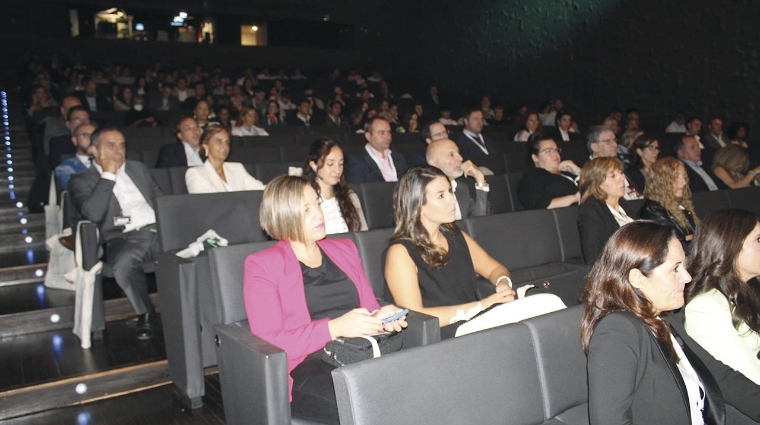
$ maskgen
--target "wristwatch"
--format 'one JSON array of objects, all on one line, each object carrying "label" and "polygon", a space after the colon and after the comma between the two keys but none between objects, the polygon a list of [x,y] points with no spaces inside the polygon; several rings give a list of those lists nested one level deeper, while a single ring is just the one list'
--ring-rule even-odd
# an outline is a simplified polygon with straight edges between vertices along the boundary
[{"label": "wristwatch", "polygon": [[484,181],[481,183],[475,183],[475,187],[478,191],[479,190],[486,192],[490,192],[490,186],[488,182]]}]

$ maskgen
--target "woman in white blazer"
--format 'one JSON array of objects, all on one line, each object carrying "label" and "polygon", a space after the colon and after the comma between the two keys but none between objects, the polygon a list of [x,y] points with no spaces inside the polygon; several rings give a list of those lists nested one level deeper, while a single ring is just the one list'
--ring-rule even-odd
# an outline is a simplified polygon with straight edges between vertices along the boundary
[{"label": "woman in white blazer", "polygon": [[265,184],[251,176],[240,163],[230,162],[225,162],[230,150],[230,135],[226,129],[219,124],[209,124],[203,134],[201,141],[201,154],[205,159],[203,165],[189,168],[186,172],[185,179],[189,193],[208,193],[253,190],[264,190]]},{"label": "woman in white blazer", "polygon": [[685,310],[685,328],[690,336],[715,358],[760,385],[760,360],[757,355],[760,350],[760,290],[757,279],[760,274],[760,221],[753,212],[737,209],[717,210],[708,215],[697,228],[691,247],[688,267],[693,276],[693,284],[687,289],[687,304]]}]

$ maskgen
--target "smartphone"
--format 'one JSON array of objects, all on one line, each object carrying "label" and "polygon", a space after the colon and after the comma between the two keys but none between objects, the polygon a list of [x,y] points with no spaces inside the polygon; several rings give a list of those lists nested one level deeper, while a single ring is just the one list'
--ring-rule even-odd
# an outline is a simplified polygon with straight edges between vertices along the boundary
[{"label": "smartphone", "polygon": [[409,310],[407,309],[403,309],[396,314],[387,318],[383,319],[383,323],[386,324],[392,322],[401,318],[408,314]]}]

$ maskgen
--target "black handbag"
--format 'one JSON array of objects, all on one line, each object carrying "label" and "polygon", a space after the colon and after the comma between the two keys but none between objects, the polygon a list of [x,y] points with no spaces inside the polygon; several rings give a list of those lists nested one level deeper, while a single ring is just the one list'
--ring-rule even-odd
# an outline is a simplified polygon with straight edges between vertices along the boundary
[{"label": "black handbag", "polygon": [[402,336],[401,332],[394,332],[394,333],[374,335],[374,336],[346,338],[339,337],[327,343],[324,348],[322,354],[322,360],[331,365],[337,367],[355,363],[401,350],[402,346]]}]

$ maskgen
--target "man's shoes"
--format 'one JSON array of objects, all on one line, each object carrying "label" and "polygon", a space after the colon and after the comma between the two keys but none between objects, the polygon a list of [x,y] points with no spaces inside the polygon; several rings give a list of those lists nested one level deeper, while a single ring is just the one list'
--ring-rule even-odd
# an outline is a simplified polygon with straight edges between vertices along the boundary
[{"label": "man's shoes", "polygon": [[137,324],[135,330],[135,337],[139,340],[148,340],[154,337],[154,331],[151,322],[155,317],[155,313],[150,312],[138,316]]},{"label": "man's shoes", "polygon": [[58,239],[62,245],[68,249],[73,251],[75,249],[74,238],[71,234],[67,236],[62,236]]}]

